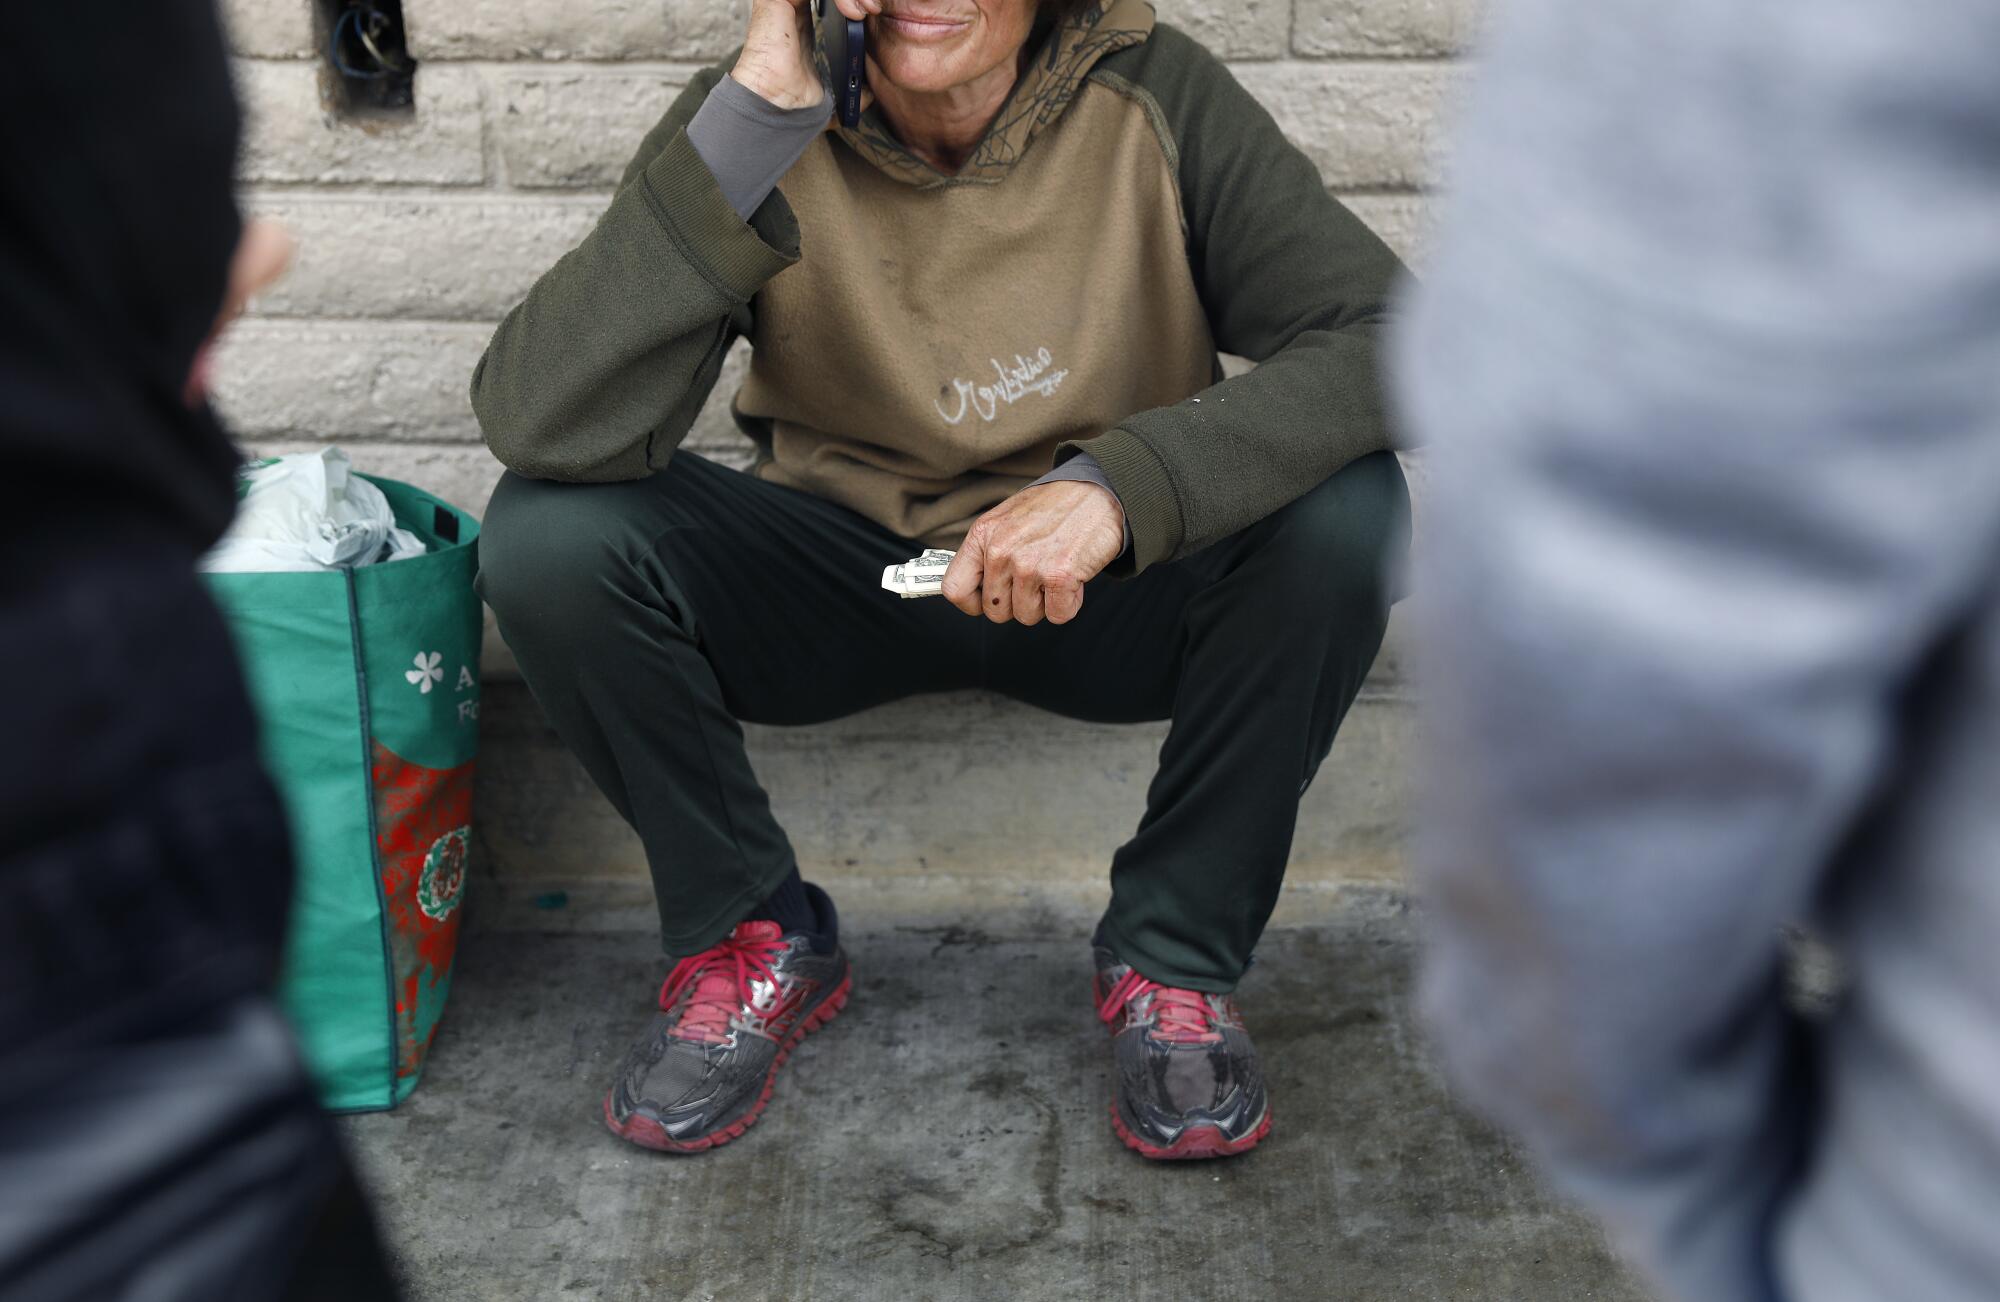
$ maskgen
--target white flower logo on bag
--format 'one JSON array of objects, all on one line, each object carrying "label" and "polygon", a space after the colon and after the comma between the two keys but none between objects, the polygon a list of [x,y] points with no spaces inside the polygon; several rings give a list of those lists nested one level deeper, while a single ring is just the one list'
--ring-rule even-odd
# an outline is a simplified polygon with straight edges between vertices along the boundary
[{"label": "white flower logo on bag", "polygon": [[454,911],[463,895],[469,852],[469,827],[459,827],[445,833],[433,843],[426,855],[418,884],[417,901],[422,913],[434,920],[442,921]]},{"label": "white flower logo on bag", "polygon": [[414,658],[415,669],[405,671],[406,680],[419,688],[423,694],[429,694],[434,686],[442,682],[445,674],[441,666],[442,656],[439,652],[423,653],[419,652]]}]

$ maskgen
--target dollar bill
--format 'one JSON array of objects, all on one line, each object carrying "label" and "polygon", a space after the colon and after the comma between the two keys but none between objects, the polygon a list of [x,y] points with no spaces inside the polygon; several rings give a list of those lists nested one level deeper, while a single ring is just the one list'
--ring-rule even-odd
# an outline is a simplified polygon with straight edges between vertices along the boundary
[{"label": "dollar bill", "polygon": [[904,598],[941,595],[943,579],[956,552],[948,550],[929,549],[919,556],[905,562],[888,566],[883,573],[881,587]]}]

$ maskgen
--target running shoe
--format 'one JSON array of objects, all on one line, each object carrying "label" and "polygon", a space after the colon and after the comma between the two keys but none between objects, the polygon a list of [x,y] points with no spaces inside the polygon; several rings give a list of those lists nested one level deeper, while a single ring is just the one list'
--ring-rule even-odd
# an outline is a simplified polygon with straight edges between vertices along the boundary
[{"label": "running shoe", "polygon": [[[661,988],[658,1014],[626,1055],[604,1102],[605,1121],[614,1133],[640,1146],[667,1152],[702,1152],[742,1135],[759,1117],[770,1100],[778,1071],[804,1036],[829,1022],[846,1003],[852,986],[849,962],[838,944],[804,932],[783,933],[777,922],[754,920],[741,923],[722,943],[678,962]],[[819,888],[808,885],[829,937],[836,935],[831,902]]]},{"label": "running shoe", "polygon": [[1251,1149],[1271,1131],[1271,1117],[1264,1077],[1255,1051],[1232,996],[1171,987],[1147,979],[1101,945],[1095,949],[1094,993],[1099,1015],[1111,1032],[1116,1077],[1111,1112],[1113,1128],[1126,1145],[1149,1159],[1166,1160],[1228,1157]]}]

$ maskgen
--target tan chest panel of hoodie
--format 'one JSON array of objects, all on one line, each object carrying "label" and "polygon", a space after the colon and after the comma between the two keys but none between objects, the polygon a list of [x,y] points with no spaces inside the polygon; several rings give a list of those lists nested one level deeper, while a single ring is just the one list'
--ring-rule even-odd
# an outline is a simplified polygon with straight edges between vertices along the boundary
[{"label": "tan chest panel of hoodie", "polygon": [[1103,433],[1134,412],[1185,400],[1211,384],[1216,353],[1188,264],[1175,176],[1143,109],[1108,86],[1088,82],[999,182],[921,187],[892,178],[831,136],[815,143],[780,184],[801,226],[801,260],[771,280],[757,296],[750,376],[736,399],[739,412],[772,421],[769,455],[758,467],[760,477],[832,499],[904,536],[953,546],[974,518],[1049,469],[1057,443]]}]

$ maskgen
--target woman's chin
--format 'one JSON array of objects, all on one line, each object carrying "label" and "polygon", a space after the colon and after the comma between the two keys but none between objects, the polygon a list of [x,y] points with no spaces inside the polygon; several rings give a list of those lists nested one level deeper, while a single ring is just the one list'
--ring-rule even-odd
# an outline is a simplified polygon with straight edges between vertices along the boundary
[{"label": "woman's chin", "polygon": [[870,52],[875,66],[870,73],[901,91],[917,94],[934,94],[949,90],[972,79],[976,71],[963,66],[966,61],[942,50],[901,48]]}]

